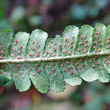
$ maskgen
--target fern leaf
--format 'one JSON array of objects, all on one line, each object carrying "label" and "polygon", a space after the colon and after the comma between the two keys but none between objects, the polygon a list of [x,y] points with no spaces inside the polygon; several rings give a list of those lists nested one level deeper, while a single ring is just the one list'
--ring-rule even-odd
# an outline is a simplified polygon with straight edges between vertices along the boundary
[{"label": "fern leaf", "polygon": [[29,43],[28,41],[26,56],[27,54],[26,58],[37,58],[42,57],[44,52],[45,42],[48,36],[46,32],[36,29],[37,30],[34,30],[30,36]]},{"label": "fern leaf", "polygon": [[44,67],[45,69],[43,61],[42,63],[32,63],[28,64],[29,71],[30,73],[30,80],[31,78],[33,85],[34,83],[35,88],[42,93],[44,93],[48,92],[49,88],[49,81],[48,77],[45,72]]},{"label": "fern leaf", "polygon": [[109,82],[110,78],[109,73],[110,75],[110,25],[106,26],[100,23],[97,23],[94,28],[88,25],[84,25],[79,29],[78,27],[71,25],[66,27],[61,37],[57,34],[55,38],[48,38],[48,34],[45,32],[39,29],[34,30],[31,34],[31,35],[25,32],[19,32],[13,36],[13,32],[9,30],[0,30],[0,86],[4,85],[10,81],[14,82],[17,89],[21,92],[25,91],[29,89],[31,85],[31,81],[37,90],[42,93],[46,93],[50,89],[55,92],[60,92],[64,91],[65,87],[65,82],[73,86],[82,84],[82,80],[89,82],[93,81],[98,80],[101,82],[105,83]]},{"label": "fern leaf", "polygon": [[29,89],[31,84],[30,81],[29,72],[28,68],[27,68],[25,63],[23,64],[24,63],[20,64],[21,63],[17,64],[12,64],[10,68],[12,68],[12,78],[14,82],[17,89],[21,92],[25,91]]}]

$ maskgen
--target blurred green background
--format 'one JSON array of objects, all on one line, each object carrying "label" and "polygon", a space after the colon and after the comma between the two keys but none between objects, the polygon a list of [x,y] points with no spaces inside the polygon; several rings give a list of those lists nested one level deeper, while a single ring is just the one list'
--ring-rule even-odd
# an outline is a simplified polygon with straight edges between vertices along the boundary
[{"label": "blurred green background", "polygon": [[[34,29],[39,28],[45,31],[49,34],[49,37],[53,37],[57,34],[61,35],[63,31],[66,26],[72,24],[80,27],[81,25],[85,24],[89,24],[93,26],[98,22],[101,22],[106,25],[110,24],[110,0],[0,0],[0,29],[10,29],[14,31],[14,33],[18,32],[19,31],[25,31],[31,33]],[[67,85],[65,90],[64,93],[54,93],[50,91],[46,94],[41,94],[32,86],[28,91],[23,93],[19,93],[15,88],[13,84],[14,83],[7,84],[5,89],[3,93],[0,97],[0,110],[110,110],[110,84],[103,84],[96,81],[91,83],[82,82],[84,83],[80,86],[70,87],[72,86]]]}]

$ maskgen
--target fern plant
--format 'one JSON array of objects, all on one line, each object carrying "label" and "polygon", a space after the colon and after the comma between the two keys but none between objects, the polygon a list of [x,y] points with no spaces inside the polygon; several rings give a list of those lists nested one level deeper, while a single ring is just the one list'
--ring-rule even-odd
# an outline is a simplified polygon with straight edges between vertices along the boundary
[{"label": "fern plant", "polygon": [[106,26],[100,23],[97,23],[94,28],[88,25],[84,25],[79,29],[78,27],[71,25],[66,27],[61,37],[57,34],[55,38],[48,38],[48,34],[45,32],[41,30],[37,29],[33,31],[31,35],[25,32],[19,32],[13,36],[13,32],[9,30],[0,30],[0,86],[4,85],[12,81],[14,82],[17,89],[21,92],[25,91],[29,89],[31,85],[31,80],[38,92],[44,93],[48,92],[49,89],[56,92],[60,92],[64,91],[65,87],[65,82],[73,86],[82,84],[82,80],[89,82],[96,80],[98,80],[101,82],[105,83],[109,82],[110,78],[109,73],[110,75],[110,25]]}]

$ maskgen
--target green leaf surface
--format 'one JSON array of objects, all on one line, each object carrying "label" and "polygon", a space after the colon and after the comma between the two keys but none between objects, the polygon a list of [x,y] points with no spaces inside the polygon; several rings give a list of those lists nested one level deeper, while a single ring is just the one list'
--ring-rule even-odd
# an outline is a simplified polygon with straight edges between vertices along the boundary
[{"label": "green leaf surface", "polygon": [[95,26],[92,37],[93,40],[92,45],[90,52],[93,53],[97,53],[105,51],[104,50],[104,42],[106,38],[107,37],[109,36],[106,36],[105,38],[105,33],[106,29],[105,25],[101,24],[102,23],[97,23]]},{"label": "green leaf surface", "polygon": [[61,54],[61,37],[58,35],[56,35],[55,39],[50,38],[46,41],[46,45],[45,50],[44,57],[51,57],[60,56]]},{"label": "green leaf surface", "polygon": [[12,80],[11,75],[12,71],[11,73],[12,70],[9,65],[10,64],[2,64],[4,65],[0,65],[0,69],[1,67],[0,72],[0,86],[4,85],[10,81]]},{"label": "green leaf surface", "polygon": [[37,29],[35,30],[34,30],[30,36],[30,37],[27,48],[27,56],[25,57],[30,58],[34,58],[43,57],[44,50],[45,44],[45,42],[48,36],[46,32],[45,32],[41,30]]},{"label": "green leaf surface", "polygon": [[12,71],[12,77],[14,82],[17,89],[21,92],[28,90],[30,88],[31,84],[30,82],[29,71],[26,67],[26,66],[25,62],[24,64],[15,64],[11,65]]},{"label": "green leaf surface", "polygon": [[79,31],[78,39],[76,43],[75,52],[75,54],[85,54],[89,53],[91,45],[92,45],[92,38],[93,28],[91,26],[87,25],[83,25],[83,27],[82,25]]},{"label": "green leaf surface", "polygon": [[31,63],[33,64],[28,64],[30,75],[30,77],[35,87],[39,92],[44,93],[48,92],[49,88],[49,81],[47,76],[44,70],[44,63]]},{"label": "green leaf surface", "polygon": [[63,76],[60,70],[59,66],[57,62],[47,62],[45,65],[45,71],[48,76],[48,77],[50,81],[50,89],[55,92],[63,92],[65,88],[65,86]]},{"label": "green leaf surface", "polygon": [[78,38],[77,37],[79,33],[79,28],[75,26],[71,25],[69,26],[67,26],[64,31],[62,37],[62,56],[69,56],[74,55],[75,48],[76,42]]},{"label": "green leaf surface", "polygon": [[80,85],[82,83],[82,79],[79,77],[79,73],[75,67],[75,63],[73,59],[73,62],[72,60],[68,60],[66,61],[62,61],[60,65],[62,73],[63,73],[64,78],[65,82],[73,86],[78,85]]},{"label": "green leaf surface", "polygon": [[5,59],[7,58],[8,52],[9,47],[13,38],[13,32],[9,30],[0,30],[0,60]]},{"label": "green leaf surface", "polygon": [[[86,59],[82,59],[82,58],[78,61],[76,62],[80,62],[77,67],[78,71],[79,69],[80,76],[82,79],[88,82],[90,82],[98,79],[98,75],[96,70],[93,69],[95,68],[92,68],[89,64]],[[89,60],[89,59],[88,58],[88,60]]]},{"label": "green leaf surface", "polygon": [[11,59],[21,59],[25,58],[26,51],[26,47],[29,39],[29,34],[25,32],[18,32],[15,36],[12,43],[11,43],[9,57]]}]

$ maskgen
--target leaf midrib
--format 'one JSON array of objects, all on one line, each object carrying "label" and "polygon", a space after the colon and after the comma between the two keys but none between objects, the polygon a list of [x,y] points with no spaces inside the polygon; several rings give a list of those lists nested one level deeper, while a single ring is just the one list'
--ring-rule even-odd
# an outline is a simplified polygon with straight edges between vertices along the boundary
[{"label": "leaf midrib", "polygon": [[91,53],[79,55],[63,56],[56,57],[42,58],[38,58],[26,59],[28,58],[24,59],[18,59],[20,60],[16,59],[10,59],[6,60],[8,59],[4,60],[0,60],[0,63],[18,63],[31,62],[41,62],[50,61],[63,60],[68,60],[66,59],[70,60],[68,59],[74,59],[87,57],[91,57],[99,55],[100,56],[106,55],[110,55],[110,52],[103,52],[99,53]]}]

